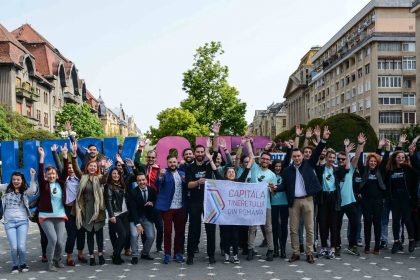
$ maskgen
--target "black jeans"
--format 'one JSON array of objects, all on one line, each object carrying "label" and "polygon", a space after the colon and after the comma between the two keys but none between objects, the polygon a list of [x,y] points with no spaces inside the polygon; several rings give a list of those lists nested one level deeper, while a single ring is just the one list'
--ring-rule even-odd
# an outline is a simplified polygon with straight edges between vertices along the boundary
[{"label": "black jeans", "polygon": [[77,229],[76,222],[76,217],[70,213],[72,208],[71,206],[65,206],[65,212],[68,219],[65,223],[66,233],[67,231],[67,237],[65,247],[65,252],[69,255],[73,253],[73,250],[77,239],[77,250],[81,251],[84,249],[85,239],[85,232],[82,230]]},{"label": "black jeans", "polygon": [[156,230],[156,248],[162,248],[163,240],[163,235],[164,229],[163,224],[163,220],[158,209],[154,208],[153,211],[153,222],[155,226]]},{"label": "black jeans", "polygon": [[271,208],[272,226],[273,234],[273,238],[274,252],[278,252],[279,248],[285,249],[286,245],[288,230],[288,222],[289,212],[288,205],[272,205]]},{"label": "black jeans", "polygon": [[120,256],[121,253],[126,244],[127,236],[128,234],[129,236],[129,226],[128,213],[123,213],[116,217],[116,223],[108,222],[109,232],[109,234],[113,248],[114,252],[113,256]]},{"label": "black jeans", "polygon": [[374,228],[375,244],[375,250],[379,250],[381,231],[381,222],[382,212],[384,201],[382,198],[362,198],[362,210],[364,222],[364,229],[365,247],[365,251],[370,250],[371,232],[372,223]]},{"label": "black jeans", "polygon": [[80,230],[87,233],[87,242],[89,254],[91,256],[95,255],[94,254],[94,238],[96,235],[96,241],[98,249],[98,253],[103,253],[104,243],[104,241],[103,228],[102,228],[95,232],[93,228],[91,232],[87,231],[82,227]]},{"label": "black jeans", "polygon": [[243,249],[246,252],[248,249],[248,236],[249,226],[239,226],[239,247]]},{"label": "black jeans", "polygon": [[232,246],[233,250],[233,255],[238,255],[239,239],[239,230],[240,226],[234,225],[220,225],[220,232],[221,238],[223,241],[223,246],[222,250],[223,250],[225,254],[230,254],[230,249]]},{"label": "black jeans", "polygon": [[319,225],[321,241],[321,246],[325,248],[328,247],[328,238],[330,235],[330,247],[337,247],[337,228],[338,216],[339,212],[335,210],[336,200],[336,196],[335,192],[322,192],[323,198],[322,204],[319,205],[318,213]]},{"label": "black jeans", "polygon": [[[201,216],[203,212],[203,204],[198,203],[194,204],[190,202],[189,207],[189,227],[188,231],[187,248],[187,255],[190,257],[194,257],[194,252],[198,245],[201,233]],[[207,242],[209,243],[209,239]]]},{"label": "black jeans", "polygon": [[356,203],[355,202],[344,206],[341,206],[341,211],[339,212],[337,226],[337,246],[341,246],[341,231],[344,214],[348,217],[349,229],[349,237],[348,235],[349,243],[349,248],[353,248],[352,247],[357,245],[358,220],[357,209]]},{"label": "black jeans", "polygon": [[210,257],[214,257],[215,251],[216,233],[216,225],[214,224],[205,223],[205,228],[207,240],[207,255]]},{"label": "black jeans", "polygon": [[408,236],[410,240],[414,238],[414,228],[412,220],[412,209],[409,197],[405,189],[398,189],[393,191],[392,198],[390,202],[392,214],[392,225],[394,240],[401,240],[400,236],[401,222],[401,218],[404,223],[407,230]]}]

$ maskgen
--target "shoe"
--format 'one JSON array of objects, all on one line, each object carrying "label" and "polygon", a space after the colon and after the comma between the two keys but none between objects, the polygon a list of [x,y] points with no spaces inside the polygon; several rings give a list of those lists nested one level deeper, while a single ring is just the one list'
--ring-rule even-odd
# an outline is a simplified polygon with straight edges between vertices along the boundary
[{"label": "shoe", "polygon": [[41,261],[43,263],[47,263],[48,261],[48,257],[47,259],[46,255],[43,255]]},{"label": "shoe", "polygon": [[230,255],[228,254],[224,254],[224,258],[225,256],[224,261],[225,264],[229,264],[230,262]]},{"label": "shoe", "polygon": [[64,268],[64,264],[60,261],[62,260],[55,260],[54,263],[55,267],[60,268]]},{"label": "shoe", "polygon": [[300,256],[295,254],[291,254],[293,255],[289,258],[288,262],[289,261],[290,263],[300,260]]},{"label": "shoe", "polygon": [[235,264],[239,264],[240,262],[239,257],[238,259],[238,255],[234,255],[233,258],[233,263]]},{"label": "shoe", "polygon": [[266,239],[263,239],[262,243],[258,246],[261,248],[266,247],[267,246],[267,242]]},{"label": "shoe", "polygon": [[12,271],[11,269],[11,274],[15,274],[19,273],[19,269],[18,266],[13,266]]},{"label": "shoe", "polygon": [[193,257],[189,256],[187,258],[186,264],[189,265],[193,265]]},{"label": "shoe", "polygon": [[29,270],[28,266],[26,264],[22,264],[19,268],[19,271],[24,272],[28,272]]},{"label": "shoe", "polygon": [[149,255],[143,255],[142,253],[141,258],[141,259],[150,260],[154,260],[154,258]]},{"label": "shoe", "polygon": [[329,259],[335,259],[335,252],[331,250],[328,250],[327,253],[326,258]]},{"label": "shoe", "polygon": [[165,255],[163,259],[163,264],[169,264],[171,261],[171,256],[169,255]]},{"label": "shoe", "polygon": [[318,254],[318,258],[323,257],[327,257],[328,253],[327,249],[323,248],[322,247]]},{"label": "shoe", "polygon": [[83,256],[78,256],[78,259],[79,263],[87,263],[88,262],[86,258]]},{"label": "shoe", "polygon": [[268,250],[266,256],[266,261],[273,261],[273,250]]},{"label": "shoe", "polygon": [[124,253],[124,255],[130,257],[132,254],[130,249],[126,249]]},{"label": "shoe", "polygon": [[53,263],[49,263],[48,266],[48,271],[53,272],[58,272],[57,268],[55,267]]},{"label": "shoe", "polygon": [[252,249],[248,249],[247,261],[248,260],[249,261],[253,260],[254,256],[254,250]]},{"label": "shoe", "polygon": [[358,240],[357,243],[358,248],[359,247],[363,247],[363,243],[362,240]]},{"label": "shoe", "polygon": [[213,264],[216,263],[215,257],[213,256],[209,256],[209,264]]},{"label": "shoe", "polygon": [[131,262],[130,260],[131,264],[135,265],[138,264],[138,257],[132,257]]},{"label": "shoe", "polygon": [[299,250],[302,255],[305,251],[304,246],[303,244],[302,244],[299,245]]},{"label": "shoe", "polygon": [[162,252],[163,250],[162,251],[162,246],[156,246],[156,252]]},{"label": "shoe", "polygon": [[89,265],[91,266],[95,266],[96,264],[95,257],[91,257],[90,259],[89,257]]},{"label": "shoe", "polygon": [[371,252],[375,255],[379,255],[380,253],[379,248],[375,249]]},{"label": "shoe", "polygon": [[358,251],[358,247],[356,246],[351,247],[353,248],[347,248],[346,251],[348,253],[355,256],[360,256],[360,253]]},{"label": "shoe", "polygon": [[275,258],[279,257],[279,250],[274,250],[273,257]]},{"label": "shoe", "polygon": [[[105,259],[103,255],[99,255],[98,257],[99,261],[99,265],[104,265],[105,263]],[[120,256],[121,262],[123,262],[121,258]]]},{"label": "shoe", "polygon": [[394,254],[398,252],[402,246],[400,241],[395,241],[393,244],[391,251],[392,254]]},{"label": "shoe", "polygon": [[184,256],[182,254],[178,253],[177,255],[176,253],[175,259],[177,263],[183,263],[184,261]]},{"label": "shoe", "polygon": [[410,240],[409,243],[408,247],[408,251],[411,253],[415,250],[416,244],[415,240]]},{"label": "shoe", "polygon": [[370,254],[370,247],[365,247],[364,252],[366,254]]},{"label": "shoe", "polygon": [[384,240],[380,242],[380,249],[386,249],[387,247],[387,242]]},{"label": "shoe", "polygon": [[308,254],[306,257],[306,261],[311,264],[313,264],[315,262],[314,258],[312,254]]},{"label": "shoe", "polygon": [[340,257],[341,255],[341,246],[337,247],[335,249],[335,256]]},{"label": "shoe", "polygon": [[116,265],[120,265],[122,264],[122,260],[120,256],[114,255],[112,255],[112,263]]},{"label": "shoe", "polygon": [[69,266],[75,266],[75,263],[73,259],[69,259],[69,257],[66,261],[66,265]]},{"label": "shoe", "polygon": [[280,258],[284,258],[282,259],[286,258],[286,255],[285,248],[281,248],[280,253]]}]

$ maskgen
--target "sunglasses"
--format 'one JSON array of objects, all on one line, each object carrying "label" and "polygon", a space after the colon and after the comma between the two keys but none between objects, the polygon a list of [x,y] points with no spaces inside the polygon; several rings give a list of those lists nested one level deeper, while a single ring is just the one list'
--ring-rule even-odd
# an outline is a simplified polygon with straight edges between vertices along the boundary
[{"label": "sunglasses", "polygon": [[155,159],[155,157],[151,157],[149,156],[146,158],[151,159]]},{"label": "sunglasses", "polygon": [[339,161],[345,161],[347,159],[345,158],[338,158]]}]

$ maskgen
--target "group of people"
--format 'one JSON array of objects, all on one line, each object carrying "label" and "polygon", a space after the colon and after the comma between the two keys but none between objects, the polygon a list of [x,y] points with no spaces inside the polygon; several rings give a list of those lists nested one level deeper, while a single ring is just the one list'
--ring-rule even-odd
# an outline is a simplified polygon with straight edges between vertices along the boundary
[{"label": "group of people", "polygon": [[[183,160],[179,163],[176,155],[167,155],[167,168],[161,168],[156,162],[156,150],[148,150],[145,165],[141,160],[145,143],[141,140],[134,159],[123,159],[117,153],[115,165],[111,160],[102,157],[93,143],[86,148],[79,146],[75,138],[71,136],[71,160],[68,159],[68,146],[51,148],[56,167],[44,166],[45,150],[40,146],[38,172],[31,168],[29,187],[22,172],[13,172],[10,183],[0,185],[2,196],[3,221],[10,247],[13,266],[12,273],[26,272],[28,268],[25,254],[29,220],[38,223],[41,236],[42,260],[52,272],[64,267],[63,252],[67,254],[66,265],[74,267],[73,251],[76,244],[78,262],[104,265],[104,227],[107,221],[113,251],[112,264],[121,265],[124,261],[121,255],[131,256],[131,263],[135,265],[140,259],[154,260],[150,254],[154,241],[158,252],[163,250],[163,263],[168,264],[172,261],[183,262],[186,253],[186,263],[192,266],[200,240],[206,179],[227,180],[246,183],[265,183],[267,187],[266,222],[261,228],[267,248],[266,261],[272,261],[276,257],[286,258],[286,244],[289,228],[292,251],[289,262],[300,260],[301,253],[306,253],[306,262],[314,263],[314,257],[331,259],[341,254],[341,230],[344,214],[348,217],[348,246],[345,251],[353,255],[360,255],[358,248],[361,244],[361,223],[363,215],[364,241],[364,253],[378,254],[387,245],[389,216],[392,211],[393,253],[403,250],[404,226],[407,231],[408,251],[413,252],[420,237],[420,226],[418,213],[420,153],[416,151],[417,136],[405,152],[406,136],[402,134],[398,145],[391,154],[391,141],[381,138],[376,153],[369,153],[364,161],[363,151],[367,140],[363,133],[357,134],[357,145],[343,138],[343,151],[336,151],[326,147],[330,134],[328,127],[303,130],[296,126],[296,138],[275,145],[270,141],[261,153],[255,156],[252,137],[249,129],[235,152],[228,151],[226,143],[219,135],[220,124],[216,122],[212,126],[213,137],[209,137],[206,144],[183,150]],[[257,226],[220,225],[220,248],[225,263],[239,263],[239,248],[249,262],[256,256],[255,244]],[[205,223],[209,263],[216,263],[216,224]],[[272,160],[271,152],[281,146],[286,152],[283,160]],[[373,224],[375,244],[371,252],[371,232]],[[88,259],[84,256],[85,239],[87,239]],[[303,230],[306,234],[306,248],[303,244]],[[184,239],[188,220],[188,238]],[[66,123],[67,130],[71,132],[71,123]],[[305,136],[302,150],[299,142]],[[318,235],[320,240],[319,251],[317,247]],[[94,253],[96,238],[97,258]],[[144,245],[140,251],[139,241]]]}]

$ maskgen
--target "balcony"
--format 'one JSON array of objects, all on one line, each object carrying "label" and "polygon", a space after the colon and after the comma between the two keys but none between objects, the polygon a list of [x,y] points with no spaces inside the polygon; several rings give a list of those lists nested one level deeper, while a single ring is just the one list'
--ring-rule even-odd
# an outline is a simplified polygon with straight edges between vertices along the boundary
[{"label": "balcony", "polygon": [[76,95],[68,91],[64,91],[64,101],[67,103],[71,103],[80,104],[82,102],[81,97],[80,95]]},{"label": "balcony", "polygon": [[32,88],[30,89],[22,87],[18,87],[20,88],[16,88],[16,96],[18,97],[25,98],[27,102],[36,102],[40,100],[40,96],[36,94],[34,90]]}]

